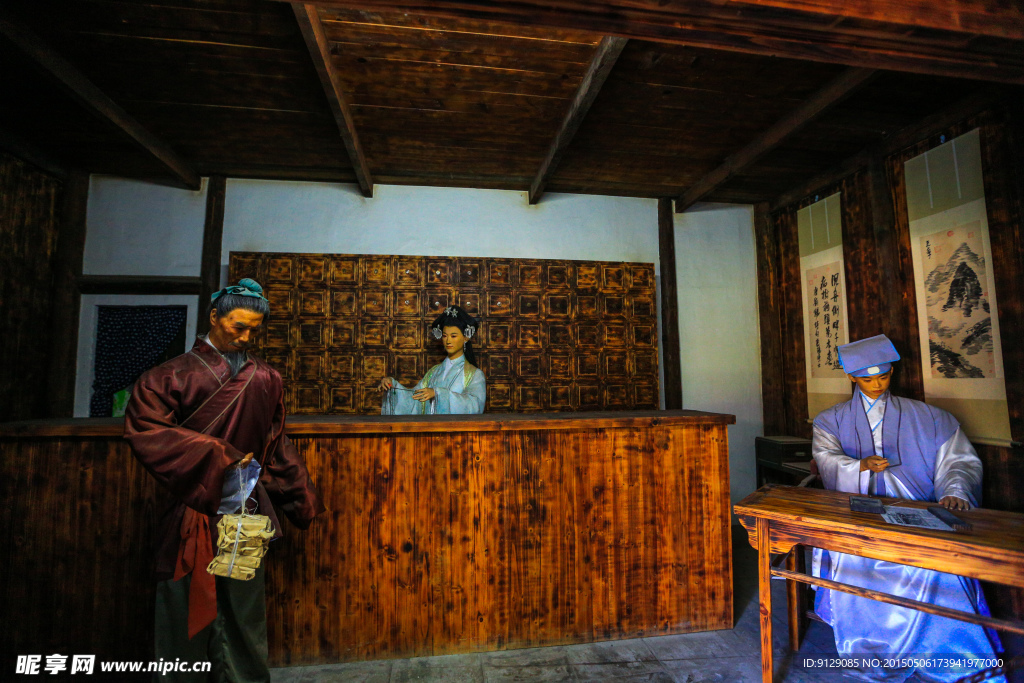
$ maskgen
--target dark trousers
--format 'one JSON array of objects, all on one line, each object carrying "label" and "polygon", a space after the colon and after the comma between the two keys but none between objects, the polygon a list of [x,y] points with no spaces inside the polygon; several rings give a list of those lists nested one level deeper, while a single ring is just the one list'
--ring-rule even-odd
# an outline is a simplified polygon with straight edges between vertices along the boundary
[{"label": "dark trousers", "polygon": [[155,673],[153,680],[163,683],[269,683],[264,574],[262,566],[250,582],[216,576],[218,614],[215,620],[192,639],[188,639],[188,598],[191,575],[176,581],[158,581],[156,592],[155,658],[167,662],[212,662],[211,673],[188,673],[171,671],[164,675]]}]

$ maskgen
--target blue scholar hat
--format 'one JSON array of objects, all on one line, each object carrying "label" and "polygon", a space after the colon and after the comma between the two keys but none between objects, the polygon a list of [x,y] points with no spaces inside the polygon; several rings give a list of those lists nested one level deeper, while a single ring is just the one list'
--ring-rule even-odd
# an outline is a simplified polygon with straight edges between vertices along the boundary
[{"label": "blue scholar hat", "polygon": [[840,363],[847,374],[857,377],[868,377],[883,374],[891,370],[892,362],[900,360],[900,356],[892,343],[885,335],[881,334],[876,336],[839,346],[838,351]]}]

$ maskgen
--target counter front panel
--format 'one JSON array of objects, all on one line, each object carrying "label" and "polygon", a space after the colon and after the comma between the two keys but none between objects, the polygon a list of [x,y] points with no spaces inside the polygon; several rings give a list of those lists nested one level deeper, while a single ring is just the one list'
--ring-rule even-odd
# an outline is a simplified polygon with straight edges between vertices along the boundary
[{"label": "counter front panel", "polygon": [[[513,416],[433,419],[325,418],[290,422],[288,432],[305,459],[329,510],[306,532],[285,528],[286,537],[272,545],[267,564],[268,624],[272,665],[305,664],[457,653],[732,628],[732,595],[727,428],[732,416],[676,411],[650,413]],[[149,535],[155,486],[119,437],[107,434],[116,424],[86,421],[0,425],[5,503],[0,524],[10,549],[3,562],[2,613],[24,615],[5,642],[10,654],[34,651],[93,653],[113,659],[147,659],[151,641],[152,589]]]}]

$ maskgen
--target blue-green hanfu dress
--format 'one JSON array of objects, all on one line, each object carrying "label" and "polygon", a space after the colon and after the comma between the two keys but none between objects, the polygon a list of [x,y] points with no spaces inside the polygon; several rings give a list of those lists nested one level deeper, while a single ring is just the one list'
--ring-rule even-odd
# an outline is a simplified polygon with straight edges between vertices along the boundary
[{"label": "blue-green hanfu dress", "polygon": [[[477,414],[483,412],[486,399],[486,384],[484,374],[480,369],[465,361],[465,355],[453,361],[446,358],[444,362],[429,369],[425,376],[411,390],[393,380],[392,388],[384,394],[381,415]],[[412,398],[413,392],[423,388],[435,389],[435,397],[429,401],[421,402]]]}]

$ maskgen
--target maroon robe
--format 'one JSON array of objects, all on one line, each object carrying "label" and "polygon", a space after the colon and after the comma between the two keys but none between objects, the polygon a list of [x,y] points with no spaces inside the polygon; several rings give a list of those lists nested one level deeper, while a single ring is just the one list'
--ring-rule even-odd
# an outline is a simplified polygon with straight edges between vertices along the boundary
[{"label": "maroon robe", "polygon": [[[155,543],[157,580],[177,578],[195,567],[192,586],[209,575],[200,560],[212,559],[225,471],[251,451],[261,467],[260,478],[249,504],[255,498],[259,513],[271,517],[278,538],[282,531],[272,503],[276,504],[298,528],[308,528],[314,517],[325,509],[311,481],[305,463],[283,431],[285,418],[281,375],[252,353],[234,378],[227,360],[204,340],[198,339],[190,351],[144,373],[136,384],[125,412],[125,435],[136,457],[161,485],[164,499],[159,502]],[[191,553],[182,570],[182,556]]]}]

